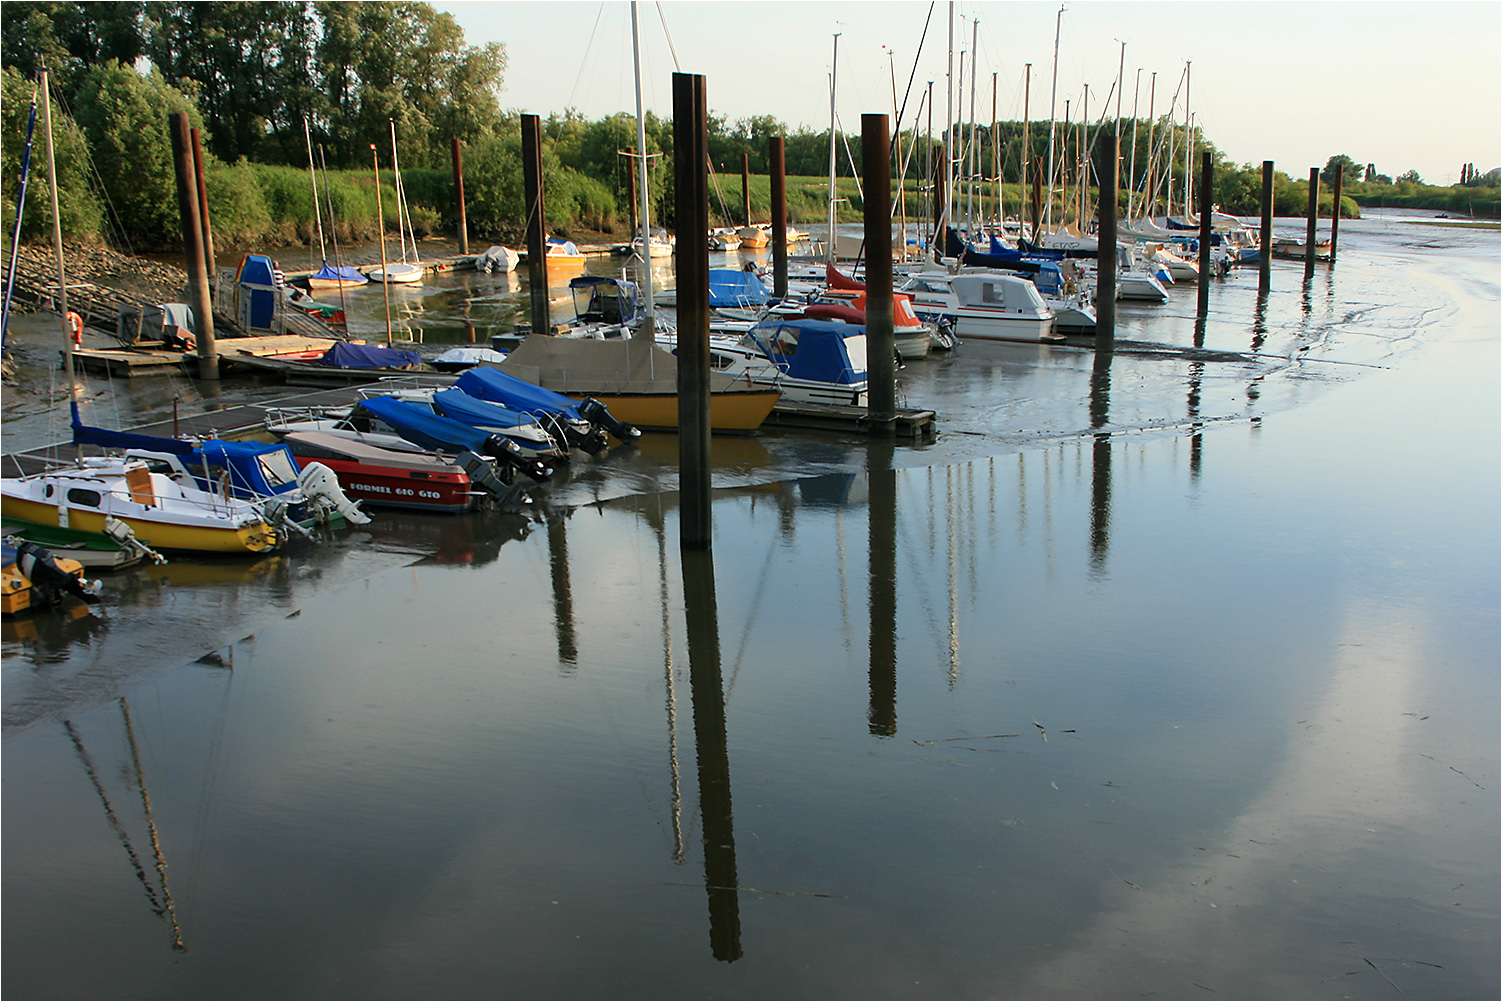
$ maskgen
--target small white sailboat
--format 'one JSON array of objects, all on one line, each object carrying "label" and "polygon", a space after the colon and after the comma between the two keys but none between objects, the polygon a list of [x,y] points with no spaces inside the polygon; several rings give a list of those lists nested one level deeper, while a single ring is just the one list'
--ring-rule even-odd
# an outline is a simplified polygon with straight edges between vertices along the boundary
[{"label": "small white sailboat", "polygon": [[[407,284],[420,282],[424,272],[422,266],[418,263],[415,233],[412,229],[410,214],[407,209],[405,191],[397,158],[397,148],[394,121],[389,119],[390,125],[393,160],[394,181],[397,199],[399,240],[402,257],[401,262],[386,263],[369,273],[369,280],[391,284]],[[412,237],[412,260],[409,262],[407,238],[410,233]]]}]

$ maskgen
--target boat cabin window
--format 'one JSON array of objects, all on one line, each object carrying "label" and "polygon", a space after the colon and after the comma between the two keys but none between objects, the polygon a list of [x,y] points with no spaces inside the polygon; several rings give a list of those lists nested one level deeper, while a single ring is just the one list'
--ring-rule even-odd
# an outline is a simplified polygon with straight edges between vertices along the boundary
[{"label": "boat cabin window", "polygon": [[266,482],[273,490],[278,489],[297,480],[298,470],[287,451],[276,451],[262,454],[257,457],[259,467]]},{"label": "boat cabin window", "polygon": [[797,331],[787,328],[781,328],[774,342],[773,349],[776,354],[787,356],[793,356],[797,353],[798,336]]},{"label": "boat cabin window", "polygon": [[54,485],[51,484],[47,484],[44,489],[43,494],[44,498],[50,498],[54,495],[55,489]]},{"label": "boat cabin window", "polygon": [[70,504],[98,508],[102,500],[101,494],[96,491],[80,488],[70,488],[67,493],[67,499]]},{"label": "boat cabin window", "polygon": [[712,369],[719,370],[723,370],[727,369],[732,365],[733,361],[731,357],[718,353],[710,352],[710,364]]},{"label": "boat cabin window", "polygon": [[991,283],[982,283],[982,302],[992,304],[1000,304],[1004,302],[1003,290],[997,286]]}]

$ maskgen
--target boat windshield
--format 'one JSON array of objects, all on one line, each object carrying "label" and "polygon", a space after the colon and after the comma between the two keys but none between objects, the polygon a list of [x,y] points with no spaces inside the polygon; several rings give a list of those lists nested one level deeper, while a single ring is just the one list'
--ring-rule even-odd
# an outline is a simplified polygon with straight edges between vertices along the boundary
[{"label": "boat windshield", "polygon": [[274,491],[278,491],[287,485],[296,483],[298,471],[287,449],[260,454],[257,458],[260,469],[269,487]]}]

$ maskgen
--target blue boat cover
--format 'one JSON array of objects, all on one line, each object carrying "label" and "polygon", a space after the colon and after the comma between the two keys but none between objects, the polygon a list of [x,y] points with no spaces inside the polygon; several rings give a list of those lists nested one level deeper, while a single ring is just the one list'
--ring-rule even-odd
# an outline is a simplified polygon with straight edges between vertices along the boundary
[{"label": "blue boat cover", "polygon": [[353,266],[333,267],[325,260],[320,270],[312,274],[309,278],[330,281],[340,281],[348,283],[362,284],[369,281],[367,277],[361,273]]},{"label": "blue boat cover", "polygon": [[734,307],[761,306],[773,301],[774,295],[757,274],[740,269],[709,269],[709,305],[712,309],[718,307]]},{"label": "blue boat cover", "polygon": [[464,450],[480,452],[490,435],[470,425],[433,413],[413,404],[391,397],[374,397],[362,401],[356,406],[385,421],[405,439],[424,448],[453,452]]},{"label": "blue boat cover", "polygon": [[266,286],[276,286],[273,261],[267,255],[247,254],[243,258],[237,282]]},{"label": "blue boat cover", "polygon": [[528,382],[494,367],[482,366],[465,371],[453,385],[467,394],[512,408],[524,414],[561,414],[572,419],[580,419],[578,401]]},{"label": "blue boat cover", "polygon": [[[750,331],[761,347],[786,375],[795,378],[845,385],[866,382],[867,372],[855,370],[845,344],[846,336],[865,335],[865,326],[832,321],[804,319],[773,320],[768,319]],[[785,331],[795,339],[796,351],[791,354],[783,354],[777,350],[786,340],[779,334]]]},{"label": "blue boat cover", "polygon": [[420,364],[421,358],[417,353],[368,345],[358,345],[348,342],[340,341],[334,343],[318,361],[323,365],[349,369],[364,368],[406,368]]},{"label": "blue boat cover", "polygon": [[441,415],[478,428],[511,428],[524,424],[531,424],[533,419],[499,404],[473,396],[455,387],[450,387],[434,393],[432,400],[435,411]]},{"label": "blue boat cover", "polygon": [[[296,485],[295,474],[299,468],[290,448],[283,443],[237,442],[211,438],[198,442],[136,433],[122,432],[86,425],[81,422],[77,402],[72,402],[72,420],[73,442],[115,449],[136,450],[177,455],[185,458],[185,463],[200,488],[213,491],[219,487],[204,475],[216,469],[230,472],[231,492],[237,497],[263,496],[291,491]],[[281,463],[262,463],[263,458],[273,454],[282,454]],[[277,475],[274,482],[270,476],[273,472]]]}]

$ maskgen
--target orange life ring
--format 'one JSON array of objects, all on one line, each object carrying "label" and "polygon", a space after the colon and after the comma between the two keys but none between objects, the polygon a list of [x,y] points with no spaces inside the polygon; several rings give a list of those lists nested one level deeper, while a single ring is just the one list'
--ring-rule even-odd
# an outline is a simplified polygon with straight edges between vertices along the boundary
[{"label": "orange life ring", "polygon": [[69,326],[70,336],[75,346],[81,346],[81,338],[83,330],[83,322],[81,316],[70,309],[64,317]]}]

